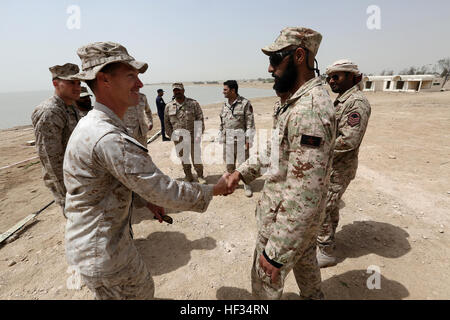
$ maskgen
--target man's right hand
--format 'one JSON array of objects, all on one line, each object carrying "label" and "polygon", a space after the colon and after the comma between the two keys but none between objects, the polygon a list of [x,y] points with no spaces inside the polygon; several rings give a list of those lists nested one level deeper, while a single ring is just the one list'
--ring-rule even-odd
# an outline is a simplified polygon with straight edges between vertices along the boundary
[{"label": "man's right hand", "polygon": [[227,179],[228,188],[233,188],[233,190],[236,189],[241,179],[240,173],[238,171],[234,171],[232,174],[231,173]]},{"label": "man's right hand", "polygon": [[235,188],[229,181],[229,177],[232,176],[228,173],[225,173],[214,186],[213,189],[213,196],[222,195],[226,196],[234,192]]}]

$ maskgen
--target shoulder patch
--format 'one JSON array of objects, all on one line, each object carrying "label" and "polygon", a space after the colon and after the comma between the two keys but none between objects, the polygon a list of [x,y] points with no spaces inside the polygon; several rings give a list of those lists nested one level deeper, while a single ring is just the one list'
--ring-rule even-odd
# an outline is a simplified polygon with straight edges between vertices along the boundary
[{"label": "shoulder patch", "polygon": [[307,135],[302,134],[301,141],[301,145],[303,146],[316,147],[320,147],[320,146],[322,142],[322,138],[320,137],[313,136]]},{"label": "shoulder patch", "polygon": [[120,135],[126,140],[132,143],[147,153],[148,153],[148,149],[145,147],[135,139],[132,137],[126,134],[121,132]]},{"label": "shoulder patch", "polygon": [[357,112],[351,112],[353,113],[349,114],[347,122],[351,127],[353,127],[359,124],[361,120],[361,117],[359,113]]}]

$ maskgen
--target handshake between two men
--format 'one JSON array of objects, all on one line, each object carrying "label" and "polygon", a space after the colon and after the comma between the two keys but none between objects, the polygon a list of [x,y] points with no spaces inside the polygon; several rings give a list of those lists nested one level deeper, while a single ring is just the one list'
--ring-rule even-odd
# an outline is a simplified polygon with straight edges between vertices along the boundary
[{"label": "handshake between two men", "polygon": [[237,170],[232,173],[225,173],[219,180],[214,187],[213,192],[214,196],[221,195],[227,196],[228,195],[233,193],[237,187],[239,183],[240,179],[240,174]]},{"label": "handshake between two men", "polygon": [[[231,175],[229,172],[225,173],[213,187],[213,196],[219,196],[221,195],[226,196],[233,193],[237,187],[239,183],[240,179],[240,174],[238,171],[234,171]],[[155,218],[161,223],[164,221],[170,224],[172,223],[172,219],[166,215],[163,207],[160,207],[151,203],[147,203],[147,208],[154,214]]]}]

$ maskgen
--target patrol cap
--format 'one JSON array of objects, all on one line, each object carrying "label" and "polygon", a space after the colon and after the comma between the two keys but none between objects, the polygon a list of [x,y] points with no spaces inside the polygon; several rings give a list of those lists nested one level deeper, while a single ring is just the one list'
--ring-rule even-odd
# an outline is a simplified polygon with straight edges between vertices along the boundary
[{"label": "patrol cap", "polygon": [[357,75],[361,74],[360,73],[358,66],[348,59],[342,59],[335,62],[326,69],[326,74],[328,75],[335,72],[348,72],[353,73]]},{"label": "patrol cap", "polygon": [[91,93],[90,95],[86,87],[82,86],[81,89],[80,98],[82,98],[88,96],[92,96]]},{"label": "patrol cap", "polygon": [[158,89],[157,91],[158,93],[163,92],[165,91],[162,89]]},{"label": "patrol cap", "polygon": [[63,80],[77,80],[72,77],[77,74],[78,74],[79,70],[79,68],[76,64],[68,63],[67,63],[63,65],[56,65],[52,67],[49,68],[49,72],[50,71],[52,75],[52,79],[56,79],[55,78]]},{"label": "patrol cap", "polygon": [[263,54],[270,55],[281,50],[293,45],[302,47],[308,50],[315,56],[316,56],[322,39],[322,35],[318,32],[308,28],[300,27],[287,27],[282,29],[277,39],[270,45],[262,48]]},{"label": "patrol cap", "polygon": [[76,51],[82,62],[82,71],[76,75],[76,78],[80,80],[94,80],[98,72],[106,65],[119,62],[125,63],[136,69],[141,73],[144,73],[148,68],[148,64],[143,62],[136,61],[133,57],[129,55],[126,48],[118,43],[110,42],[96,42],[81,47]]},{"label": "patrol cap", "polygon": [[184,89],[184,87],[182,83],[173,83],[172,86],[173,91],[175,89],[185,90]]}]

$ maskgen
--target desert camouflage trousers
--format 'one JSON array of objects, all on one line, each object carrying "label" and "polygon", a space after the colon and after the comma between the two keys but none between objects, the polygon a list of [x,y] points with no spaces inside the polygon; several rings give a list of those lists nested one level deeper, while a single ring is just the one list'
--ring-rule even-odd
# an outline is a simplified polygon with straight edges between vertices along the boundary
[{"label": "desert camouflage trousers", "polygon": [[342,197],[351,181],[351,175],[339,174],[339,175],[332,173],[330,184],[327,195],[327,200],[324,219],[317,238],[317,243],[320,250],[325,253],[331,255],[335,248],[335,235],[339,220],[339,204]]},{"label": "desert camouflage trousers", "polygon": [[129,264],[117,273],[111,275],[99,277],[93,277],[81,275],[82,280],[94,295],[96,300],[149,300],[154,298],[154,283],[145,263],[140,255],[138,253]]},{"label": "desert camouflage trousers", "polygon": [[[197,149],[195,149],[195,143],[193,139],[190,145],[190,149],[186,147],[186,150],[182,149],[178,152],[177,156],[179,157],[182,162],[183,170],[186,176],[191,176],[191,170],[192,166],[189,161],[189,157],[190,157],[196,172],[199,177],[203,177],[203,166],[201,158],[201,147],[200,142],[197,146]],[[175,142],[175,147],[182,142],[182,136],[179,142]],[[186,151],[186,153],[183,152]]]},{"label": "desert camouflage trousers", "polygon": [[281,268],[278,283],[271,283],[271,279],[264,271],[261,267],[259,262],[259,258],[264,250],[268,240],[259,235],[254,253],[252,270],[251,271],[252,293],[255,298],[265,300],[272,300],[281,299],[284,287],[285,279],[290,271],[293,270],[296,281],[300,291],[300,297],[304,299],[311,299],[318,300],[324,298],[321,288],[321,276],[316,257],[316,239],[317,233],[314,233],[314,236],[309,239],[309,243],[304,251],[299,252],[295,257],[292,262],[285,265]]}]

